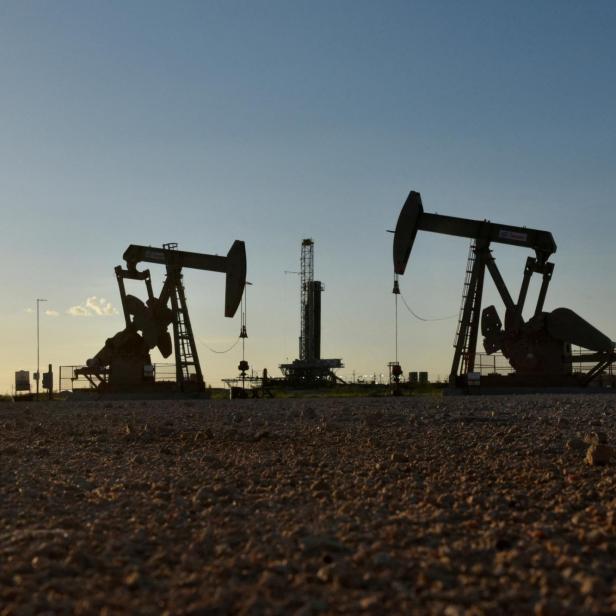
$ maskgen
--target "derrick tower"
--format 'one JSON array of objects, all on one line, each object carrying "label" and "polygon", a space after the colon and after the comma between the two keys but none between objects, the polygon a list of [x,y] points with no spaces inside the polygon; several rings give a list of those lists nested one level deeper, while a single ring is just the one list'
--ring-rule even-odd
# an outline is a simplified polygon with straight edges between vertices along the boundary
[{"label": "derrick tower", "polygon": [[314,279],[314,241],[310,239],[304,239],[301,244],[300,267],[300,318],[299,359],[295,360],[289,364],[281,364],[280,368],[290,384],[301,386],[316,386],[324,384],[331,384],[342,380],[334,373],[334,369],[344,367],[340,359],[321,359],[321,296],[323,289],[322,283]]},{"label": "derrick tower", "polygon": [[310,360],[320,359],[321,313],[321,292],[323,288],[321,282],[314,280],[314,241],[310,239],[304,239],[301,246],[300,269],[301,280],[300,285],[300,318],[301,322],[299,344],[299,360]]}]

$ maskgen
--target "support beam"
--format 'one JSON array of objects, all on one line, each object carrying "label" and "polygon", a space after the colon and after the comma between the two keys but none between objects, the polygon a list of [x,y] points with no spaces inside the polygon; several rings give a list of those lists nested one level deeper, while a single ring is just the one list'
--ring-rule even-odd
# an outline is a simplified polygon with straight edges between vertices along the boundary
[{"label": "support beam", "polygon": [[502,277],[493,257],[489,254],[486,265],[504,304],[505,304],[507,311],[515,311],[515,305]]},{"label": "support beam", "polygon": [[535,316],[538,316],[543,310],[549,284],[553,273],[554,265],[551,263],[546,263],[544,267],[543,274],[542,282],[535,310]]},{"label": "support beam", "polygon": [[513,321],[516,325],[522,321],[522,315],[524,306],[526,299],[531,278],[536,266],[536,260],[532,257],[528,257],[526,263],[524,271],[523,278],[513,316]]}]

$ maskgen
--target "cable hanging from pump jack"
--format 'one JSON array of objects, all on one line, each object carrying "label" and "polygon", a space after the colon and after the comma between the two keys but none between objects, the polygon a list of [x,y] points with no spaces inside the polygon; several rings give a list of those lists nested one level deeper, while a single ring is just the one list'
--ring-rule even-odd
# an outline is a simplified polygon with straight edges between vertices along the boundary
[{"label": "cable hanging from pump jack", "polygon": [[396,277],[394,284],[394,294],[399,295],[405,307],[410,314],[417,319],[424,322],[432,322],[448,320],[458,317],[458,313],[442,317],[432,318],[426,318],[419,315],[413,310],[399,289],[398,282]]},{"label": "cable hanging from pump jack", "polygon": [[244,359],[244,355],[245,347],[244,348],[245,341],[248,336],[246,332],[246,288],[244,288],[244,294],[242,297],[240,304],[240,317],[241,321],[240,330],[240,334],[229,348],[220,351],[211,347],[202,337],[198,337],[199,342],[209,351],[221,355],[233,350],[241,339],[242,343],[242,359]]},{"label": "cable hanging from pump jack", "polygon": [[218,350],[213,348],[201,338],[198,338],[199,342],[205,346],[210,351],[217,354],[224,354],[229,352],[236,347],[240,340],[242,340],[242,359],[244,359],[245,345],[245,338],[247,338],[246,327],[246,287],[240,303],[241,325],[241,329],[238,338],[233,342],[231,346],[223,350]]},{"label": "cable hanging from pump jack", "polygon": [[238,337],[233,343],[230,347],[224,350],[218,350],[211,347],[201,338],[199,338],[199,341],[210,351],[217,354],[224,354],[229,352],[234,348],[235,348],[240,340],[240,336],[238,336]]}]

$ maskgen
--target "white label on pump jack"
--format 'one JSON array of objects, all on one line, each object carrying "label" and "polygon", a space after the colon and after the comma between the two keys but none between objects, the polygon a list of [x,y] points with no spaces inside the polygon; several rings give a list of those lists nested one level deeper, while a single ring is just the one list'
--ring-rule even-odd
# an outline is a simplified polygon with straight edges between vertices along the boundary
[{"label": "white label on pump jack", "polygon": [[503,229],[499,231],[499,238],[523,242],[527,241],[527,234]]}]

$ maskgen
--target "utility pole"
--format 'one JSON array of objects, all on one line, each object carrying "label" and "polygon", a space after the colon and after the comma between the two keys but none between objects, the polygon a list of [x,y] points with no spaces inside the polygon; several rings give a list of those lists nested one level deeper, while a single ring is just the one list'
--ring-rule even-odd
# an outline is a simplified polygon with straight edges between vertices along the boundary
[{"label": "utility pole", "polygon": [[45,302],[48,300],[40,298],[36,298],[36,303],[37,311],[36,309],[37,319],[37,362],[36,395],[36,400],[39,400],[40,374],[40,322],[39,307],[41,302]]}]

